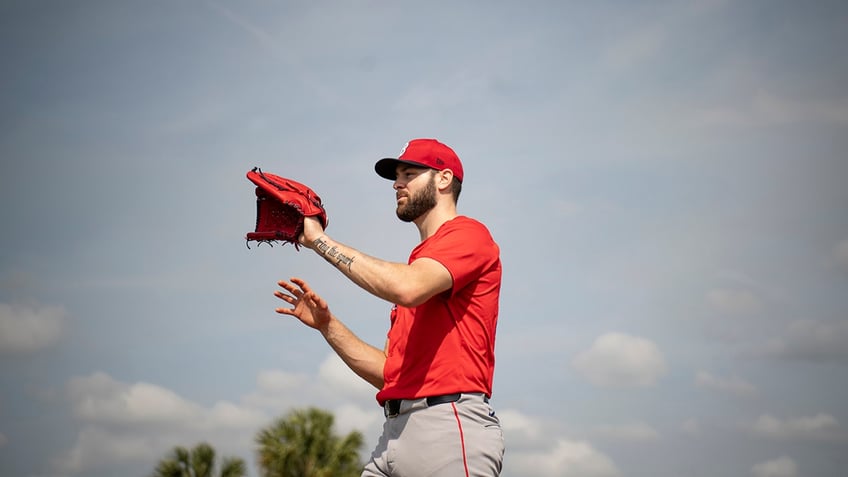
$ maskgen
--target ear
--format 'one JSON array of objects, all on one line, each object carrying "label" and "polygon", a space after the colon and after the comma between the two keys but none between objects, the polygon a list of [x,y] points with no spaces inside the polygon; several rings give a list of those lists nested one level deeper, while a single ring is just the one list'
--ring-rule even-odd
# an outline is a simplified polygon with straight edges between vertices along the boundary
[{"label": "ear", "polygon": [[454,175],[452,169],[444,169],[436,172],[437,188],[441,191],[443,191],[450,188]]}]

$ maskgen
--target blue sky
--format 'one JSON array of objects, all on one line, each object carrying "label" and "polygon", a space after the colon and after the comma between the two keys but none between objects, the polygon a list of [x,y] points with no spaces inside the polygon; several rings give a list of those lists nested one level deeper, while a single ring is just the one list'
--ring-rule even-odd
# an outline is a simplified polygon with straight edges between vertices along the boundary
[{"label": "blue sky", "polygon": [[240,456],[252,465],[255,433],[292,408],[316,405],[335,412],[339,431],[362,430],[369,453],[383,420],[372,389],[347,371],[316,333],[273,312],[277,279],[303,276],[329,301],[332,310],[367,342],[383,344],[390,305],[364,293],[313,254],[287,247],[246,249],[243,237],[254,226],[254,195],[245,173],[254,166],[313,185],[328,206],[331,236],[379,258],[404,262],[418,238],[416,229],[395,219],[392,185],[372,172],[375,159],[395,154],[412,137],[436,137],[453,146],[466,165],[460,212],[486,222],[501,247],[504,272],[493,403],[502,419],[507,441],[504,476],[755,477],[841,476],[848,465],[848,74],[848,7],[838,1],[522,2],[325,2],[92,2],[11,1],[0,4],[0,204],[0,474],[20,476],[146,475],[172,446],[208,441],[222,454]]}]

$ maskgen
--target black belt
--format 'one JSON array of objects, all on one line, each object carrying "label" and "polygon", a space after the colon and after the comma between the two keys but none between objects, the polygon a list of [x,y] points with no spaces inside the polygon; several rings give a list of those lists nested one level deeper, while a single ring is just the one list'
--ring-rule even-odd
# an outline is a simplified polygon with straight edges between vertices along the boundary
[{"label": "black belt", "polygon": [[[456,394],[451,394],[427,397],[426,400],[427,406],[429,407],[441,404],[449,403],[458,401],[462,395],[461,393],[454,393]],[[402,399],[389,399],[384,402],[384,413],[386,417],[394,417],[399,414],[402,401]],[[484,397],[484,401],[488,402],[488,397]]]}]

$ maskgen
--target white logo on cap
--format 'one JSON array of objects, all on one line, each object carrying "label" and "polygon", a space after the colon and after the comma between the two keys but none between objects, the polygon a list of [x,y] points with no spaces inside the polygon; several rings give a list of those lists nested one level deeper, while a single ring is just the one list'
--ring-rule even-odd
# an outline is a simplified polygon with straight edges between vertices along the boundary
[{"label": "white logo on cap", "polygon": [[409,142],[407,142],[402,148],[399,153],[398,156],[398,157],[402,156],[405,152],[408,146],[409,146]]}]

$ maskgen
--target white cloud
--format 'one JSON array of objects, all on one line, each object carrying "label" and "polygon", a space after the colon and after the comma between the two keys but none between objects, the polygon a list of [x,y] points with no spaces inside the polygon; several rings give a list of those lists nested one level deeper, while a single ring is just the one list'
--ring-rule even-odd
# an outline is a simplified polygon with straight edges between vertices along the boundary
[{"label": "white cloud", "polygon": [[538,420],[514,409],[505,409],[496,411],[504,433],[508,437],[510,441],[527,442],[535,441],[541,434],[542,426]]},{"label": "white cloud", "polygon": [[164,423],[197,421],[202,417],[203,411],[201,407],[182,398],[170,390],[147,383],[126,384],[115,380],[105,373],[96,373],[89,376],[72,378],[68,384],[68,393],[72,403],[74,414],[77,418],[91,422],[126,423]]},{"label": "white cloud", "polygon": [[322,363],[319,369],[319,377],[328,384],[333,387],[336,392],[341,392],[347,395],[367,396],[376,394],[377,389],[358,376],[334,353],[329,355]]},{"label": "white cloud", "polygon": [[[54,469],[63,473],[78,474],[103,466],[120,466],[132,462],[154,462],[175,445],[190,446],[207,439],[227,455],[242,448],[244,442],[250,442],[257,429],[272,419],[266,410],[224,401],[206,407],[191,401],[166,388],[148,383],[123,383],[105,373],[99,372],[88,376],[71,378],[68,383],[67,389],[73,414],[83,424],[73,447],[52,460]],[[248,458],[247,450],[242,450],[243,457]]]},{"label": "white cloud", "polygon": [[660,438],[659,432],[648,424],[643,422],[634,422],[618,425],[608,425],[598,426],[595,430],[595,434],[602,438],[635,442],[655,441]]},{"label": "white cloud", "polygon": [[293,406],[300,400],[299,396],[303,394],[303,390],[308,388],[314,384],[314,379],[304,373],[295,373],[279,370],[262,370],[257,377],[257,388],[243,397],[242,401],[247,405],[258,408],[263,408],[278,412],[282,412]]},{"label": "white cloud", "polygon": [[752,431],[757,435],[768,438],[807,439],[832,439],[839,436],[841,429],[837,419],[830,414],[820,413],[810,417],[805,417],[781,419],[767,414],[760,416],[751,427]]},{"label": "white cloud", "polygon": [[168,445],[163,443],[157,443],[155,437],[149,434],[116,433],[112,431],[92,426],[87,426],[78,433],[76,444],[71,450],[52,460],[54,470],[66,474],[76,475],[101,466],[120,462],[146,460],[151,461],[168,449]]},{"label": "white cloud", "polygon": [[745,290],[715,289],[707,293],[707,300],[710,306],[717,311],[723,314],[733,315],[750,314],[760,312],[763,306],[759,298],[749,291]]},{"label": "white cloud", "polygon": [[718,377],[704,371],[700,371],[696,374],[695,383],[698,387],[703,388],[711,389],[741,397],[749,397],[756,396],[758,392],[757,388],[741,378],[734,376],[727,378]]},{"label": "white cloud", "polygon": [[226,430],[224,429],[246,430],[254,428],[267,422],[269,414],[264,410],[252,408],[242,404],[237,404],[226,401],[218,401],[209,409],[203,411],[203,416],[200,421],[196,424],[200,429]]},{"label": "white cloud", "polygon": [[784,456],[778,458],[760,463],[754,465],[751,470],[752,474],[756,477],[796,477],[799,475],[797,465],[791,458]]},{"label": "white cloud", "polygon": [[330,353],[319,367],[317,377],[278,370],[267,370],[260,372],[257,378],[257,389],[244,396],[241,401],[246,406],[263,409],[273,415],[280,415],[295,407],[303,407],[303,402],[309,402],[316,406],[332,409],[340,432],[358,429],[366,434],[366,442],[380,429],[378,421],[382,421],[382,411],[375,399],[376,389],[353,373],[336,354]]},{"label": "white cloud", "polygon": [[27,306],[11,305],[0,302],[0,353],[32,353],[55,344],[61,336],[66,313],[62,307],[41,305]]},{"label": "white cloud", "polygon": [[384,419],[382,414],[378,409],[375,413],[374,407],[365,408],[361,406],[350,403],[346,403],[336,407],[332,411],[335,419],[334,423],[336,431],[341,434],[346,434],[352,431],[357,430],[363,434],[367,441],[378,436],[368,433],[369,429],[377,429],[381,426]]},{"label": "white cloud", "polygon": [[510,475],[526,475],[527,469],[533,469],[532,476],[537,477],[614,477],[620,475],[620,471],[609,457],[593,448],[588,442],[559,439],[551,450],[543,452],[523,452],[513,453],[505,462],[505,471],[509,471]]},{"label": "white cloud", "polygon": [[268,392],[284,392],[299,388],[304,385],[309,378],[306,374],[292,373],[280,370],[266,370],[260,372],[257,378],[257,383],[258,389]]},{"label": "white cloud", "polygon": [[281,370],[262,370],[257,377],[257,388],[243,397],[241,402],[252,407],[265,409],[276,414],[282,413],[307,401],[322,405],[331,406],[339,402],[356,402],[364,414],[373,414],[374,409],[380,410],[375,400],[376,389],[352,372],[335,353],[329,353],[319,367],[317,377],[302,373],[293,373]]},{"label": "white cloud", "polygon": [[[313,406],[331,410],[336,418],[336,431],[343,434],[357,429],[365,435],[365,452],[376,442],[382,420],[382,411],[376,403],[369,384],[362,388],[355,382],[356,376],[332,353],[322,364],[316,376],[277,370],[264,370],[257,375],[256,388],[245,393],[237,402],[221,401],[208,405],[197,403],[161,386],[145,382],[129,383],[120,381],[103,372],[70,379],[67,385],[67,393],[74,416],[81,424],[74,446],[52,459],[53,470],[72,475],[86,473],[95,469],[124,468],[128,465],[153,465],[175,445],[192,446],[201,441],[210,442],[222,456],[239,456],[250,461],[253,438],[258,431],[294,408]],[[346,378],[345,371],[354,376]]]},{"label": "white cloud", "polygon": [[619,333],[609,333],[601,336],[595,340],[591,348],[578,354],[572,362],[573,367],[593,384],[605,387],[649,386],[654,384],[662,376],[666,373],[667,367],[664,357],[655,344],[646,339]]}]

